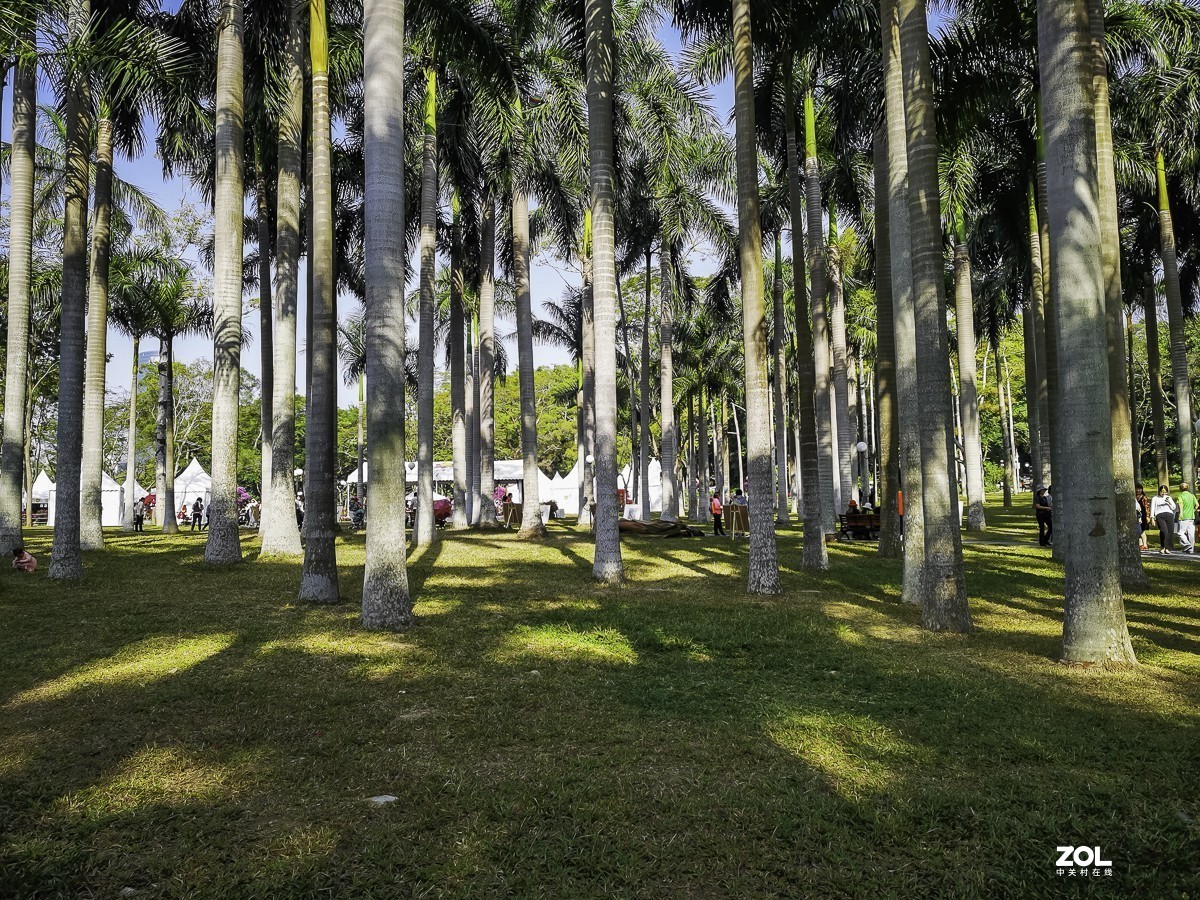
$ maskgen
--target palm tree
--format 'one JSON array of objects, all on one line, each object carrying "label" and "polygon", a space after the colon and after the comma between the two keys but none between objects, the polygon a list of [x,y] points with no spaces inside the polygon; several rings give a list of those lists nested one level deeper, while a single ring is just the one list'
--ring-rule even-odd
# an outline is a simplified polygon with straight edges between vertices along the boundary
[{"label": "palm tree", "polygon": [[916,314],[925,556],[922,625],[932,630],[971,631],[963,571],[956,474],[951,463],[953,434],[943,272],[938,157],[925,0],[898,0],[910,185],[909,198],[913,285]]},{"label": "palm tree", "polygon": [[1095,427],[1095,423],[1110,421],[1106,352],[1105,299],[1101,255],[1102,241],[1097,173],[1094,93],[1090,47],[1091,32],[1086,3],[1067,4],[1038,0],[1039,51],[1046,130],[1047,206],[1054,253],[1050,261],[1051,292],[1054,297],[1059,358],[1072,363],[1060,369],[1060,411],[1066,427],[1058,428],[1061,452],[1059,527],[1066,531],[1063,660],[1071,664],[1134,663],[1134,655],[1127,631],[1120,581],[1112,472],[1112,429]]},{"label": "palm tree", "polygon": [[[70,65],[63,91],[67,134],[65,149],[65,187],[62,294],[60,332],[59,395],[56,443],[58,454],[54,540],[49,577],[62,580],[79,579],[83,575],[80,532],[80,487],[82,451],[84,355],[84,324],[87,290],[87,218],[89,139],[86,72],[84,65]],[[91,13],[89,0],[69,0],[67,7],[67,53],[78,62],[86,59],[87,28]]]},{"label": "palm tree", "polygon": [[[28,46],[15,68],[13,89],[9,234],[8,298],[3,432],[0,453],[0,554],[7,558],[12,548],[21,542],[21,504],[25,414],[28,383],[28,357],[33,259],[33,208],[35,181],[37,70],[36,59],[28,55]],[[32,32],[25,32],[25,42],[32,44]]]},{"label": "palm tree", "polygon": [[413,619],[406,567],[404,433],[405,373],[404,232],[396,224],[404,221],[404,134],[403,107],[395,99],[404,96],[404,0],[364,0],[364,105],[366,345],[368,432],[367,441],[371,481],[371,521],[367,533],[361,622],[371,630],[400,630],[412,624]]},{"label": "palm tree", "polygon": [[434,355],[432,351],[434,336],[436,241],[438,195],[437,101],[438,73],[432,64],[425,71],[426,88],[421,190],[421,205],[419,343],[423,352],[419,356],[417,473],[417,510],[414,528],[414,542],[419,546],[430,545],[434,539],[433,494],[433,427]]},{"label": "palm tree", "polygon": [[334,268],[332,169],[332,140],[330,118],[328,36],[325,0],[311,0],[309,10],[310,34],[310,66],[312,90],[312,180],[313,230],[309,233],[313,288],[311,296],[311,340],[307,348],[311,359],[311,380],[307,409],[305,449],[308,491],[305,497],[305,552],[299,599],[319,603],[339,602],[335,541],[336,517],[334,480],[336,420],[335,394],[336,350],[336,286]]},{"label": "palm tree", "polygon": [[347,321],[338,325],[338,351],[342,361],[344,383],[351,386],[358,385],[357,461],[359,480],[356,486],[357,497],[363,499],[363,471],[366,421],[365,394],[366,348],[365,312],[350,316]]},{"label": "palm tree", "polygon": [[216,180],[215,185],[214,335],[214,382],[212,432],[212,496],[205,559],[210,564],[240,563],[242,557],[238,528],[236,489],[237,431],[242,335],[242,295],[244,212],[243,0],[227,0],[218,27],[218,50],[215,131]]},{"label": "palm tree", "polygon": [[494,473],[495,434],[494,429],[494,392],[496,365],[495,300],[496,203],[490,185],[485,185],[483,192],[481,218],[479,302],[479,360],[478,401],[480,474],[478,503],[480,511],[479,524],[480,528],[494,528],[497,524],[493,495],[495,490]]}]

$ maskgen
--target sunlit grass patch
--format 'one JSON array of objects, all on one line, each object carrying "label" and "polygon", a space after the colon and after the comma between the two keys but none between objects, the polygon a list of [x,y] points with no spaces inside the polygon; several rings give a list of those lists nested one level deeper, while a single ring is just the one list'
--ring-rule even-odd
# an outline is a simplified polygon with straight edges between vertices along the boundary
[{"label": "sunlit grass patch", "polygon": [[522,662],[542,660],[579,661],[626,665],[637,664],[638,655],[626,637],[614,629],[604,628],[577,631],[568,625],[544,625],[540,626],[518,626],[493,655],[494,660],[501,662]]},{"label": "sunlit grass patch", "polygon": [[130,812],[146,806],[176,805],[195,802],[211,802],[230,797],[237,777],[228,767],[198,758],[178,747],[146,747],[124,762],[112,773],[97,784],[59,798],[56,807],[61,811],[98,817]]}]

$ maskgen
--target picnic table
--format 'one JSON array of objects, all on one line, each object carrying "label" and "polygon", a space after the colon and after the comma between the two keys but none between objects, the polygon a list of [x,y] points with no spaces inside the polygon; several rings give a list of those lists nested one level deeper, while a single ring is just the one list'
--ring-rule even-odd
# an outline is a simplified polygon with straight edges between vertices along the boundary
[{"label": "picnic table", "polygon": [[839,514],[839,537],[848,540],[878,540],[880,528],[880,516],[876,513],[860,513]]}]

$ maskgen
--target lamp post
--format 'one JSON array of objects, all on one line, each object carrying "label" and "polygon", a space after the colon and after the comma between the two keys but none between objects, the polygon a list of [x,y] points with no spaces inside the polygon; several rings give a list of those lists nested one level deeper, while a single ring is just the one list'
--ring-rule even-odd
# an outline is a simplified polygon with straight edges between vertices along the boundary
[{"label": "lamp post", "polygon": [[868,449],[868,445],[863,441],[859,441],[856,446],[859,457],[859,503],[861,507],[868,498],[869,492],[869,475],[867,472],[865,461],[865,455]]}]

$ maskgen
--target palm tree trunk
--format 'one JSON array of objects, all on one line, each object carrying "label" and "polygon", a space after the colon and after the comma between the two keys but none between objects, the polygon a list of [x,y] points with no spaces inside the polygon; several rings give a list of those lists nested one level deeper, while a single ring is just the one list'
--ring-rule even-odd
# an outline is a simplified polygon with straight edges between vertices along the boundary
[{"label": "palm tree trunk", "polygon": [[1048,224],[1055,248],[1050,268],[1058,357],[1071,362],[1057,373],[1063,390],[1058,401],[1064,424],[1058,431],[1062,444],[1059,456],[1056,526],[1066,534],[1063,660],[1069,664],[1134,663],[1134,655],[1127,630],[1120,581],[1117,515],[1113,492],[1111,427],[1096,428],[1097,423],[1110,422],[1105,314],[1106,308],[1101,255],[1095,250],[1102,245],[1096,153],[1095,113],[1087,0],[1066,3],[1038,0],[1039,57],[1046,121],[1052,123],[1045,140]]},{"label": "palm tree trunk", "polygon": [[271,447],[273,435],[274,320],[271,275],[271,240],[269,198],[266,180],[264,139],[265,127],[260,127],[254,135],[256,186],[256,217],[259,258],[259,333],[260,365],[260,435],[261,457],[260,496],[270,503],[273,462]]},{"label": "palm tree trunk", "polygon": [[214,381],[212,431],[212,492],[205,560],[213,565],[241,562],[236,491],[237,437],[242,331],[242,300],[244,199],[243,0],[229,0],[219,27],[215,149],[216,157],[214,299]]},{"label": "palm tree trunk", "polygon": [[1160,340],[1158,325],[1158,305],[1152,274],[1147,273],[1144,279],[1144,308],[1147,354],[1155,450],[1159,485],[1169,485],[1170,466],[1167,450],[1164,403],[1164,393],[1161,374]]},{"label": "palm tree trunk", "polygon": [[[976,344],[971,266],[964,224],[959,216],[955,216],[957,234],[954,255],[954,281],[960,391],[960,409],[967,494],[967,528],[971,531],[986,531],[981,439],[980,434],[979,407],[976,380]],[[1006,449],[1006,472],[1011,454]]]},{"label": "palm tree trunk", "polygon": [[1042,257],[1041,229],[1036,196],[1036,188],[1031,180],[1028,191],[1031,267],[1031,295],[1034,344],[1034,377],[1032,393],[1038,419],[1039,451],[1034,460],[1034,485],[1050,485],[1052,477],[1051,462],[1051,443],[1049,389],[1046,354],[1045,307],[1046,274]]},{"label": "palm tree trunk", "polygon": [[493,497],[495,489],[494,474],[494,390],[495,378],[494,277],[496,229],[495,202],[489,190],[485,190],[481,220],[481,249],[479,299],[479,429],[480,451],[479,525],[485,528],[493,528],[497,525]]},{"label": "palm tree trunk", "polygon": [[[583,476],[583,494],[580,524],[592,525],[591,508],[596,499],[596,462],[588,462],[588,456],[598,459],[596,455],[596,340],[594,316],[594,304],[593,257],[586,256],[584,262],[584,280],[581,301],[581,386],[583,441],[583,457],[581,465]],[[592,218],[590,214],[586,217],[584,246],[592,246],[594,231],[591,226]]]},{"label": "palm tree trunk", "polygon": [[1098,189],[1100,203],[1101,257],[1104,292],[1113,450],[1114,495],[1117,512],[1119,565],[1122,587],[1147,587],[1149,582],[1143,568],[1139,546],[1139,526],[1136,518],[1127,513],[1135,504],[1135,477],[1133,469],[1129,390],[1126,372],[1124,329],[1125,315],[1122,286],[1120,233],[1104,29],[1103,0],[1088,0],[1093,85],[1095,108]]},{"label": "palm tree trunk", "polygon": [[454,204],[456,208],[452,228],[451,275],[449,321],[451,410],[452,422],[453,504],[451,527],[461,529],[468,527],[466,499],[468,485],[467,462],[466,386],[465,361],[465,317],[463,299],[463,265],[462,234],[456,199]]},{"label": "palm tree trunk", "polygon": [[674,290],[669,244],[664,233],[660,239],[660,314],[659,318],[660,342],[660,452],[662,507],[660,518],[665,521],[677,521],[679,505],[678,482],[676,476],[678,436],[675,414],[673,377],[674,373],[673,358]]},{"label": "palm tree trunk", "polygon": [[828,291],[828,267],[822,217],[823,207],[815,128],[815,102],[810,90],[804,100],[805,146],[805,169],[807,204],[807,241],[815,373],[814,404],[816,411],[820,487],[822,500],[823,528],[832,529],[841,506],[840,479],[834,476],[838,468],[833,440],[832,402],[830,378],[830,341],[826,302]]},{"label": "palm tree trunk", "polygon": [[528,539],[540,539],[545,537],[545,528],[540,515],[540,501],[538,477],[537,418],[534,374],[530,271],[530,250],[528,198],[522,191],[514,190],[512,201],[513,269],[516,306],[519,387],[521,414],[521,443],[523,459],[523,476],[522,493],[523,515],[518,537]]},{"label": "palm tree trunk", "polygon": [[1042,453],[1037,395],[1037,357],[1032,298],[1022,309],[1022,326],[1024,350],[1025,393],[1029,446],[1032,465],[1032,476],[1036,478],[1040,477],[1040,462]]},{"label": "palm tree trunk", "polygon": [[132,360],[132,373],[130,395],[127,439],[126,472],[124,489],[125,503],[122,519],[122,528],[127,531],[134,531],[134,516],[133,507],[136,501],[136,452],[137,400],[139,365],[140,337],[135,335],[133,339]]},{"label": "palm tree trunk", "polygon": [[639,377],[641,401],[639,448],[641,517],[643,521],[651,521],[651,502],[649,478],[650,448],[650,382],[649,369],[652,292],[651,287],[651,253],[647,249],[646,264],[645,304],[644,305]]},{"label": "palm tree trunk", "polygon": [[264,505],[260,528],[261,544],[260,558],[300,556],[302,550],[294,503],[296,362],[297,349],[301,198],[304,115],[304,34],[299,3],[291,5],[286,39],[284,82],[286,86],[285,102],[280,113],[278,127],[276,201],[276,267],[273,378],[270,498]]},{"label": "palm tree trunk", "polygon": [[889,183],[888,190],[890,263],[892,275],[893,333],[895,355],[897,408],[899,427],[898,447],[899,479],[897,486],[903,501],[898,500],[898,513],[902,517],[903,551],[902,602],[919,606],[923,591],[925,552],[920,433],[919,386],[917,376],[916,327],[910,232],[909,186],[904,82],[901,63],[899,18],[896,0],[881,0],[885,80]]},{"label": "palm tree trunk", "polygon": [[403,230],[396,225],[404,220],[404,114],[396,98],[404,96],[404,0],[364,0],[364,104],[366,341],[367,345],[366,374],[371,507],[367,535],[361,622],[370,630],[399,630],[414,622],[406,568],[405,502],[405,364],[406,330],[404,292],[406,255]]},{"label": "palm tree trunk", "polygon": [[162,532],[168,534],[178,533],[178,521],[176,517],[174,487],[176,467],[174,437],[173,339],[169,337],[160,341],[158,372],[159,380],[159,392],[156,425],[157,438],[156,455],[157,506],[162,510]]},{"label": "palm tree trunk", "polygon": [[924,580],[921,608],[922,626],[931,630],[967,632],[972,629],[963,573],[957,477],[953,466],[952,404],[945,313],[938,161],[925,0],[899,0],[901,55],[908,140],[910,232],[916,329],[917,368],[925,551]]},{"label": "palm tree trunk", "polygon": [[1011,506],[1012,483],[1011,478],[1011,451],[1010,434],[1006,422],[1006,409],[1004,383],[1003,379],[999,376],[1001,365],[1000,353],[998,345],[993,345],[993,352],[997,375],[996,383],[997,389],[998,411],[1001,424],[1002,445],[1003,499],[1003,504],[1006,508]]},{"label": "palm tree trunk", "polygon": [[306,540],[299,600],[320,603],[337,603],[339,598],[335,542],[336,516],[335,452],[337,416],[333,401],[336,390],[336,287],[334,253],[332,170],[332,141],[330,115],[326,9],[325,0],[310,0],[310,50],[312,89],[313,143],[313,207],[314,229],[310,235],[310,263],[313,274],[312,317],[313,340],[308,349],[312,357],[312,382],[307,411],[305,450],[310,489],[305,498]]},{"label": "palm tree trunk", "polygon": [[355,495],[361,502],[365,497],[364,453],[365,449],[366,409],[365,373],[360,375],[358,379],[357,430],[356,441],[358,481],[355,487]]},{"label": "palm tree trunk", "polygon": [[1142,480],[1142,448],[1136,418],[1138,405],[1134,396],[1135,384],[1133,366],[1134,355],[1132,315],[1127,311],[1124,315],[1124,326],[1126,345],[1127,384],[1129,391],[1129,404],[1133,474],[1135,488]]},{"label": "palm tree trunk", "polygon": [[478,437],[479,431],[477,418],[478,402],[478,358],[476,325],[472,316],[468,325],[465,404],[467,467],[466,513],[468,525],[473,526],[477,524],[478,508],[478,468],[479,458]]},{"label": "palm tree trunk", "polygon": [[[1051,280],[1051,268],[1053,261],[1048,206],[1048,176],[1045,159],[1045,122],[1042,109],[1042,100],[1040,92],[1036,97],[1035,109],[1037,128],[1036,140],[1040,253],[1042,265],[1045,347],[1043,356],[1047,394],[1047,412],[1051,477],[1056,478],[1064,463],[1059,435],[1062,420],[1059,407],[1059,362],[1057,333],[1058,319],[1055,311],[1056,297]],[[1054,559],[1064,560],[1069,532],[1062,529],[1054,541],[1052,552]]]},{"label": "palm tree trunk", "polygon": [[697,495],[696,449],[695,442],[695,422],[694,397],[689,393],[687,397],[687,445],[685,454],[687,471],[687,518],[695,522],[698,518]]},{"label": "palm tree trunk", "polygon": [[[2,444],[0,451],[0,556],[10,557],[12,548],[21,543],[21,506],[26,437],[30,310],[30,285],[32,268],[33,208],[35,177],[37,77],[35,63],[28,61],[16,65],[14,77],[12,125],[9,233],[8,312]],[[31,495],[27,510],[32,511]]]},{"label": "palm tree trunk", "polygon": [[1180,464],[1183,481],[1194,482],[1197,471],[1195,466],[1193,424],[1187,354],[1187,339],[1183,314],[1176,244],[1166,176],[1164,153],[1160,148],[1156,153],[1157,190],[1161,252],[1169,334],[1169,343],[1180,451]]},{"label": "palm tree trunk", "polygon": [[798,465],[804,525],[803,534],[803,568],[810,571],[822,571],[828,569],[828,556],[825,541],[825,529],[830,520],[822,487],[815,404],[816,384],[812,331],[805,289],[804,226],[802,203],[803,189],[796,116],[796,88],[793,67],[788,62],[785,72],[785,114],[786,142],[796,333],[797,373],[797,416],[799,423]]},{"label": "palm tree trunk", "polygon": [[80,539],[83,550],[104,549],[102,518],[102,450],[107,351],[109,265],[111,256],[111,226],[113,171],[113,124],[103,109],[96,125],[96,167],[87,316],[88,322],[85,367],[80,513]]},{"label": "palm tree trunk", "polygon": [[749,474],[750,539],[747,590],[752,594],[775,594],[781,592],[772,501],[772,437],[769,424],[770,400],[768,381],[766,315],[763,282],[762,243],[755,126],[753,49],[749,0],[733,0],[734,95],[736,128],[740,266],[741,270]]},{"label": "palm tree trunk", "polygon": [[829,292],[829,313],[832,360],[834,414],[837,462],[836,469],[839,480],[839,512],[848,505],[849,500],[854,496],[854,479],[852,469],[853,447],[856,442],[850,413],[851,399],[848,381],[848,354],[846,332],[846,309],[840,252],[837,246],[837,211],[831,206],[829,213],[829,247],[827,253]]},{"label": "palm tree trunk", "polygon": [[698,513],[700,521],[707,522],[711,521],[711,510],[708,502],[710,473],[709,432],[708,425],[709,419],[706,401],[706,391],[703,385],[700,385],[697,398],[698,408],[698,447],[697,470]]},{"label": "palm tree trunk", "polygon": [[786,376],[785,347],[786,328],[785,309],[785,285],[783,276],[782,249],[782,234],[777,231],[775,235],[775,264],[773,290],[773,324],[771,338],[771,350],[774,368],[772,381],[775,424],[774,433],[775,448],[776,520],[777,525],[787,527],[790,523],[790,511],[788,501],[788,455],[787,422],[784,410],[784,397]]},{"label": "palm tree trunk", "polygon": [[[48,576],[53,579],[80,579],[83,573],[81,550],[80,520],[84,365],[84,325],[88,286],[87,207],[89,184],[89,132],[87,86],[82,68],[74,68],[69,75],[65,93],[66,144],[62,290],[60,332],[59,387],[56,444],[57,456],[54,540]],[[70,0],[67,15],[67,37],[72,40],[82,40],[90,17],[90,0]]]},{"label": "palm tree trunk", "polygon": [[437,71],[431,64],[425,71],[426,82],[420,223],[420,285],[418,383],[417,506],[413,540],[417,546],[429,546],[434,538],[433,480],[434,400],[434,340],[437,206],[438,197],[437,114]]}]

